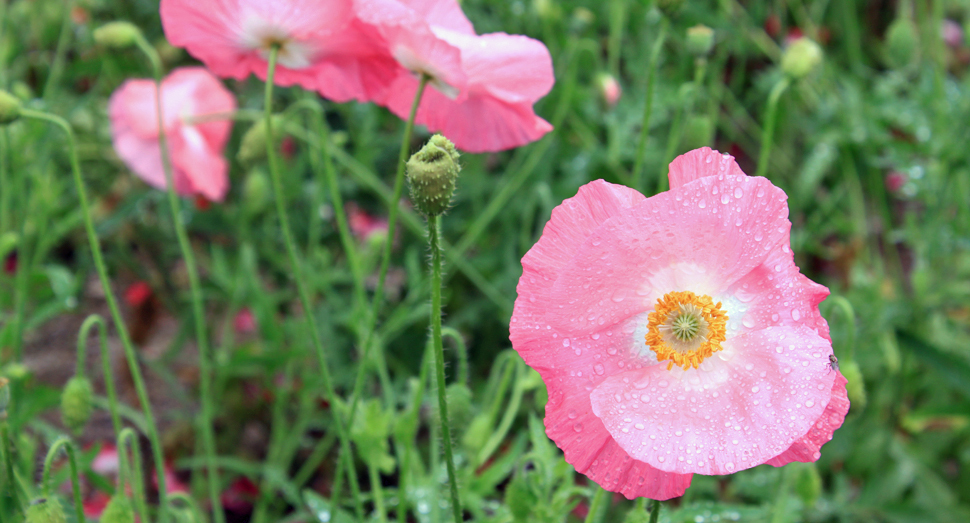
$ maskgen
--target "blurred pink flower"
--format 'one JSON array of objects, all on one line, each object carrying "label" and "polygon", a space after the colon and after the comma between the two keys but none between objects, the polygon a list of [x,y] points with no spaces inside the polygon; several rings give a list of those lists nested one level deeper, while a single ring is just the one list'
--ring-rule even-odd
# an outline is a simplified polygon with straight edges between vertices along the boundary
[{"label": "blurred pink flower", "polygon": [[257,327],[255,316],[247,306],[238,311],[234,318],[234,329],[239,334],[249,334],[255,332]]},{"label": "blurred pink flower", "polygon": [[340,102],[352,100],[369,101],[380,95],[393,77],[395,64],[383,49],[366,34],[366,29],[355,17],[350,0],[162,0],[160,6],[162,23],[166,36],[173,45],[185,48],[219,76],[243,79],[252,73],[265,81],[270,50],[273,45],[279,45],[278,64],[275,74],[275,83],[282,86],[299,85],[310,90],[318,90],[327,98]]},{"label": "blurred pink flower", "polygon": [[817,308],[829,291],[799,273],[790,246],[787,195],[764,178],[746,176],[731,157],[704,147],[676,158],[669,168],[670,190],[649,198],[629,188],[600,181],[591,182],[555,209],[538,243],[526,254],[510,329],[514,349],[541,374],[549,392],[545,423],[547,434],[564,450],[566,460],[603,487],[633,497],[667,499],[682,495],[694,474],[728,474],[764,463],[780,466],[792,461],[815,461],[848,410],[844,377],[829,364],[832,351],[827,324]]},{"label": "blurred pink flower", "polygon": [[889,192],[894,193],[899,192],[908,181],[908,176],[903,172],[892,170],[885,177],[885,185]]},{"label": "blurred pink flower", "polygon": [[376,100],[401,118],[407,118],[417,90],[421,72],[432,76],[416,117],[416,122],[445,135],[460,149],[470,152],[496,151],[519,146],[537,140],[552,129],[551,125],[534,113],[532,105],[550,91],[554,82],[551,57],[544,44],[528,37],[501,33],[477,35],[455,0],[357,0],[355,7],[361,20],[376,29],[375,36],[381,40],[398,65],[395,77],[383,98]]},{"label": "blurred pink flower", "polygon": [[[168,140],[176,192],[184,196],[201,195],[210,200],[222,202],[228,190],[228,164],[221,154],[230,134],[232,123],[228,120],[208,121],[204,123],[193,124],[190,119],[197,116],[235,111],[236,105],[234,96],[210,73],[202,67],[178,68],[164,79],[161,86],[165,135]],[[119,156],[133,172],[150,185],[164,190],[166,182],[161,160],[155,99],[155,83],[151,80],[128,80],[111,95],[109,109],[114,147]]]},{"label": "blurred pink flower", "polygon": [[388,227],[388,222],[386,218],[380,218],[372,215],[363,210],[355,202],[347,202],[346,209],[348,220],[348,225],[351,231],[360,241],[365,242],[373,236],[377,234],[382,234],[386,235]]},{"label": "blurred pink flower", "polygon": [[962,26],[958,23],[949,19],[944,19],[942,23],[941,34],[942,38],[946,45],[952,48],[958,48],[962,46],[964,42],[964,32]]}]

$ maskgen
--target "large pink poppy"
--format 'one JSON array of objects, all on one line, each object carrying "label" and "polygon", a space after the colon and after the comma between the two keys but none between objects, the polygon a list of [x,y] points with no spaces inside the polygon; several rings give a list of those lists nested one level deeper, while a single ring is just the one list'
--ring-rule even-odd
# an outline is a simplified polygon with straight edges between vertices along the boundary
[{"label": "large pink poppy", "polygon": [[253,73],[265,81],[270,50],[273,45],[279,46],[278,63],[275,73],[275,83],[283,86],[298,85],[310,90],[318,90],[327,98],[339,102],[352,100],[369,101],[381,95],[395,74],[396,65],[382,47],[369,36],[369,30],[353,15],[352,0],[162,0],[160,7],[162,22],[167,37],[172,44],[186,49],[219,76],[242,79]]},{"label": "large pink poppy", "polygon": [[525,255],[511,326],[511,341],[521,356],[542,375],[549,393],[545,422],[547,433],[564,451],[566,460],[605,488],[628,496],[667,499],[684,494],[693,474],[727,474],[765,463],[780,466],[792,461],[815,461],[847,412],[846,380],[830,363],[832,349],[827,326],[817,307],[829,291],[801,275],[790,248],[787,195],[764,178],[746,176],[731,157],[706,148],[687,153],[670,164],[670,190],[649,198],[625,187],[595,180],[556,208],[538,243]]},{"label": "large pink poppy", "polygon": [[[233,124],[227,119],[194,123],[191,119],[198,116],[232,112],[237,108],[234,96],[210,73],[202,67],[179,68],[164,79],[161,86],[165,135],[168,141],[176,191],[182,196],[201,195],[210,200],[221,201],[228,191],[228,164],[222,154]],[[167,186],[162,164],[156,106],[156,88],[153,80],[128,80],[112,94],[108,106],[114,147],[119,156],[135,174],[154,187],[163,189]]]},{"label": "large pink poppy", "polygon": [[428,74],[431,78],[416,117],[416,122],[445,135],[460,149],[470,152],[496,151],[515,147],[537,140],[552,129],[550,124],[535,114],[533,104],[550,91],[554,82],[551,58],[544,44],[528,37],[501,33],[477,35],[455,0],[356,0],[355,5],[359,19],[373,27],[398,65],[397,72],[383,98],[376,100],[403,119],[408,117],[419,83],[420,73]]}]

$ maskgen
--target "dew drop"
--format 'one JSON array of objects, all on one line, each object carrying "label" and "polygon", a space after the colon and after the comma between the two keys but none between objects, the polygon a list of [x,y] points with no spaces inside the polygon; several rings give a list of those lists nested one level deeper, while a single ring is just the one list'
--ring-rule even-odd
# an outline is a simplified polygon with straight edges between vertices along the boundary
[{"label": "dew drop", "polygon": [[745,316],[742,321],[742,325],[747,328],[752,328],[756,325],[752,317],[750,316]]},{"label": "dew drop", "polygon": [[594,367],[594,371],[595,371],[597,375],[603,375],[605,371],[604,365],[602,364],[596,364]]},{"label": "dew drop", "polygon": [[808,400],[805,402],[805,406],[810,408],[814,406],[814,401],[812,400]]},{"label": "dew drop", "polygon": [[571,419],[576,419],[578,416],[577,412],[573,409],[570,409],[567,414],[568,418]]},{"label": "dew drop", "polygon": [[698,207],[702,209],[706,208],[706,201],[703,199],[702,198],[698,204]]},{"label": "dew drop", "polygon": [[798,321],[801,317],[800,313],[797,309],[793,309],[791,312],[791,316],[793,320]]},{"label": "dew drop", "polygon": [[578,432],[582,432],[583,428],[583,424],[581,423],[575,423],[573,427],[574,431],[578,433]]},{"label": "dew drop", "polygon": [[739,187],[734,189],[734,197],[739,199],[743,197],[743,192],[741,188]]}]

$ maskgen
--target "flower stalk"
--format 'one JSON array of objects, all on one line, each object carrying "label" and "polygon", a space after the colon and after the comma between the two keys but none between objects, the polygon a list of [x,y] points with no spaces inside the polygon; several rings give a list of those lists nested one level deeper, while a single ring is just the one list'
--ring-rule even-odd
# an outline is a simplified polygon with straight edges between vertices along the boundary
[{"label": "flower stalk", "polygon": [[[213,424],[212,389],[213,371],[203,308],[202,296],[197,265],[185,225],[181,219],[181,206],[175,190],[174,177],[164,124],[162,92],[162,65],[158,53],[145,39],[139,31],[135,40],[136,46],[149,58],[153,69],[155,85],[155,106],[157,114],[158,134],[162,165],[166,180],[167,198],[172,219],[181,253],[185,262],[189,281],[200,366],[201,426],[207,470],[208,488],[215,523],[224,523],[225,515],[221,509],[219,476],[215,461],[216,451]],[[165,500],[165,493],[160,493],[160,499]],[[159,504],[165,505],[164,501]]]}]

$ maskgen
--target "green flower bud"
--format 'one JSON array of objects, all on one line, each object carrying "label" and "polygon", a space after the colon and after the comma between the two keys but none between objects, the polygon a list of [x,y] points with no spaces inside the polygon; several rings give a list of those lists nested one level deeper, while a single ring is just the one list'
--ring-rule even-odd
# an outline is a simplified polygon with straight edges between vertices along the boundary
[{"label": "green flower bud", "polygon": [[75,376],[69,380],[63,391],[61,401],[61,412],[64,425],[74,432],[80,432],[89,419],[93,410],[93,387],[89,379],[82,376]]},{"label": "green flower bud", "polygon": [[[243,136],[237,158],[242,163],[251,163],[265,158],[266,154],[267,131],[265,119],[260,119],[250,127],[250,129]],[[282,123],[282,119],[279,115],[275,115],[272,122],[275,136],[279,139],[280,135],[279,130]]]},{"label": "green flower bud", "polygon": [[460,169],[458,161],[459,155],[452,142],[440,134],[435,134],[424,147],[412,156],[407,163],[407,175],[409,182],[412,203],[423,213],[430,217],[442,214],[450,204],[456,186],[456,182]]},{"label": "green flower bud", "polygon": [[667,16],[671,16],[675,14],[682,8],[685,3],[685,0],[657,0],[655,6]]},{"label": "green flower bud", "polygon": [[793,79],[799,79],[804,77],[814,70],[821,62],[823,58],[823,53],[821,47],[816,43],[807,37],[803,37],[790,44],[782,56],[781,67],[782,71],[788,76]]},{"label": "green flower bud", "polygon": [[59,502],[55,499],[46,499],[42,498],[33,502],[26,511],[25,516],[25,523],[66,523],[67,519],[63,509]]},{"label": "green flower bud", "polygon": [[822,481],[819,473],[814,463],[802,463],[798,465],[797,475],[795,481],[795,491],[806,507],[813,507],[817,501],[822,491]]},{"label": "green flower bud", "polygon": [[18,119],[20,115],[22,104],[20,100],[6,90],[0,90],[0,125],[8,124]]},{"label": "green flower bud", "polygon": [[714,42],[714,31],[709,27],[701,24],[692,27],[687,30],[687,48],[690,53],[697,57],[703,57],[708,55],[713,48]]},{"label": "green flower bud", "polygon": [[857,363],[852,360],[843,360],[839,362],[839,369],[847,381],[846,389],[849,400],[855,412],[860,412],[864,409],[867,402],[867,397],[863,377],[860,369]]},{"label": "green flower bud", "polygon": [[123,21],[114,21],[106,24],[100,27],[93,32],[93,37],[96,43],[106,47],[119,49],[134,46],[141,37],[141,32],[139,28],[129,22]]},{"label": "green flower bud", "polygon": [[116,494],[109,502],[100,516],[99,523],[134,523],[135,517],[133,508],[129,499],[121,495]]},{"label": "green flower bud", "polygon": [[594,13],[585,7],[578,7],[573,10],[570,22],[570,27],[573,32],[581,33],[594,24],[596,17]]},{"label": "green flower bud", "polygon": [[487,413],[483,412],[474,418],[461,438],[461,443],[469,453],[473,455],[478,453],[485,445],[485,443],[494,431],[494,427],[492,427],[492,422]]},{"label": "green flower bud", "polygon": [[0,377],[0,422],[8,418],[7,409],[10,403],[11,394],[10,391],[9,380],[4,377]]},{"label": "green flower bud", "polygon": [[890,66],[897,68],[902,68],[912,63],[916,55],[918,48],[918,31],[916,25],[911,19],[905,17],[901,17],[894,20],[887,30],[885,39],[886,49],[886,58]]},{"label": "green flower bud", "polygon": [[714,128],[714,124],[711,118],[707,115],[691,115],[686,121],[684,130],[682,146],[683,150],[691,150],[707,146],[711,146],[713,140]]},{"label": "green flower bud", "polygon": [[540,501],[538,496],[532,489],[526,478],[526,474],[521,471],[515,475],[507,486],[505,492],[504,502],[512,514],[514,522],[519,523],[528,521],[533,509]]},{"label": "green flower bud", "polygon": [[451,383],[446,389],[448,408],[450,420],[453,426],[465,426],[470,419],[473,413],[473,404],[472,391],[465,385],[461,383]]},{"label": "green flower bud", "polygon": [[252,169],[246,176],[243,187],[243,206],[246,213],[250,215],[255,215],[260,213],[265,210],[270,200],[270,182],[265,172],[260,169]]},{"label": "green flower bud", "polygon": [[12,362],[4,366],[1,373],[12,381],[22,381],[31,377],[31,372],[29,368],[21,363]]}]

